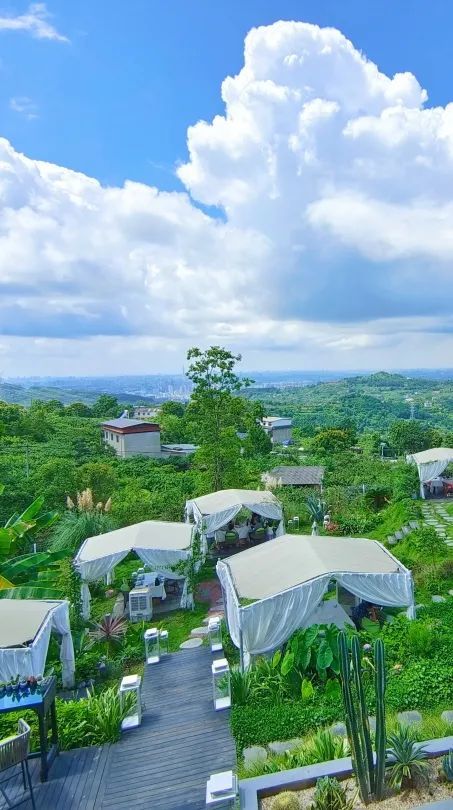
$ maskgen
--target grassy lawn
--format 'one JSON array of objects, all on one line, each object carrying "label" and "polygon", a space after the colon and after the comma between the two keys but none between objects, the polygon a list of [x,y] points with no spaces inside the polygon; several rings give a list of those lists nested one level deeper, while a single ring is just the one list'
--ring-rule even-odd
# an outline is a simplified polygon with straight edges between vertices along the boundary
[{"label": "grassy lawn", "polygon": [[202,625],[202,621],[206,616],[210,605],[203,603],[196,602],[194,610],[179,610],[171,612],[167,614],[160,614],[153,619],[153,624],[159,628],[168,630],[170,651],[174,652],[178,650],[181,643],[189,638],[191,630]]}]

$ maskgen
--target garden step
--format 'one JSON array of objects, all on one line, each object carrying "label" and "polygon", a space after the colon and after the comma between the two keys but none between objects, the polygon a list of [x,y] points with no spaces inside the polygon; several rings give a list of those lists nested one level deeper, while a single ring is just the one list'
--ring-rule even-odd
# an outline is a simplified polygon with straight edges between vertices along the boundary
[{"label": "garden step", "polygon": [[294,749],[300,747],[303,741],[300,737],[284,741],[277,741],[269,743],[268,747],[271,753],[281,754]]},{"label": "garden step", "polygon": [[208,635],[208,627],[206,626],[201,626],[193,629],[192,629],[190,633],[191,637],[200,637],[202,638]]},{"label": "garden step", "polygon": [[243,750],[243,756],[245,765],[257,762],[266,760],[268,755],[266,749],[260,746],[252,746]]},{"label": "garden step", "polygon": [[413,726],[422,723],[422,715],[417,711],[404,711],[397,714],[397,719],[401,726]]},{"label": "garden step", "polygon": [[330,730],[334,736],[340,736],[344,737],[347,736],[347,731],[345,723],[339,722],[337,722],[330,727]]},{"label": "garden step", "polygon": [[203,642],[202,638],[198,637],[194,638],[191,638],[185,641],[180,644],[180,649],[194,649],[199,647],[202,646]]}]

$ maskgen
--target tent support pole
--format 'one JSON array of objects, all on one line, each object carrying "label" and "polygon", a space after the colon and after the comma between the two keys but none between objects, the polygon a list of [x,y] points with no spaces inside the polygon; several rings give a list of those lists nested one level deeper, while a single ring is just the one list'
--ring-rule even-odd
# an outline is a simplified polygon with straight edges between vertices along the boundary
[{"label": "tent support pole", "polygon": [[239,630],[240,650],[240,669],[243,674],[245,670],[244,663],[244,653],[243,640],[243,636],[242,629]]}]

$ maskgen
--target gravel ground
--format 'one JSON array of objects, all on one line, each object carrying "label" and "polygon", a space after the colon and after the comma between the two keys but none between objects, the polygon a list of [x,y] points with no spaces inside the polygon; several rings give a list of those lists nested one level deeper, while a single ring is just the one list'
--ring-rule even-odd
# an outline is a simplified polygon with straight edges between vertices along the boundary
[{"label": "gravel ground", "polygon": [[[380,802],[372,802],[366,806],[366,810],[408,810],[419,805],[453,797],[453,783],[440,782],[438,778],[441,759],[430,761],[430,776],[429,785],[419,785],[414,789],[397,794],[389,795]],[[311,806],[313,799],[314,787],[295,793],[299,801],[299,805],[302,810]],[[355,780],[349,779],[341,783],[348,789],[348,796],[352,796],[356,791],[356,785]],[[272,810],[272,802],[273,796],[262,800],[260,806],[260,810]],[[357,810],[364,810],[365,807],[358,796],[354,805]]]}]

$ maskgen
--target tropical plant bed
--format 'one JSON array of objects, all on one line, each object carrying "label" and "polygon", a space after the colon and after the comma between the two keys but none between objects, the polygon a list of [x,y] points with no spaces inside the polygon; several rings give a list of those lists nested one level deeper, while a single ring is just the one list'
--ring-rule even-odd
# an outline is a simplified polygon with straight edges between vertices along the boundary
[{"label": "tropical plant bed", "polygon": [[[447,799],[453,797],[453,783],[442,781],[441,766],[442,758],[437,758],[429,761],[429,772],[427,781],[415,781],[414,788],[397,793],[387,788],[385,797],[379,802],[372,801],[368,804],[364,805],[357,793],[357,786],[354,779],[347,779],[340,783],[345,788],[348,800],[354,800],[352,806],[356,810],[394,810],[404,810],[424,804]],[[294,804],[294,808],[313,808],[315,788],[311,787],[303,790],[291,792],[299,804]],[[278,808],[277,797],[283,794],[277,794],[277,796],[263,798],[260,803],[260,810],[274,810]],[[294,809],[288,802],[288,810]]]}]

